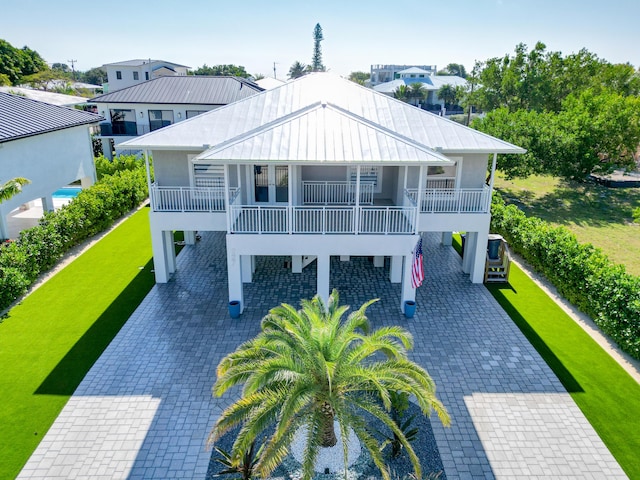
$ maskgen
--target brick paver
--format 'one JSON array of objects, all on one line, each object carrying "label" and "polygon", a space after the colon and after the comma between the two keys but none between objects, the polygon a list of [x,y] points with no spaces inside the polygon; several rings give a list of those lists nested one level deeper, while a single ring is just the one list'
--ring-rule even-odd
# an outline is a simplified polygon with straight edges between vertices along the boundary
[{"label": "brick paver", "polygon": [[[205,233],[196,245],[185,248],[178,258],[178,272],[170,284],[156,285],[88,374],[20,474],[21,479],[205,478],[211,452],[205,449],[207,434],[230,398],[214,399],[210,396],[217,363],[227,353],[258,332],[260,319],[270,307],[284,301],[294,304],[315,294],[315,264],[295,275],[285,268],[285,258],[259,258],[253,284],[245,285],[246,309],[239,320],[231,320],[227,314],[226,259],[223,233]],[[451,413],[453,427],[443,428],[436,419],[431,419],[447,479],[498,478],[627,478],[559,381],[483,286],[471,284],[460,268],[460,259],[451,247],[439,246],[435,235],[425,236],[426,282],[418,291],[416,316],[408,321],[397,310],[401,286],[388,283],[388,268],[374,268],[367,258],[353,258],[347,263],[332,258],[331,287],[340,290],[342,302],[356,307],[372,297],[381,299],[367,310],[374,326],[399,324],[409,329],[416,339],[412,357],[429,371],[438,385],[438,395]]]}]

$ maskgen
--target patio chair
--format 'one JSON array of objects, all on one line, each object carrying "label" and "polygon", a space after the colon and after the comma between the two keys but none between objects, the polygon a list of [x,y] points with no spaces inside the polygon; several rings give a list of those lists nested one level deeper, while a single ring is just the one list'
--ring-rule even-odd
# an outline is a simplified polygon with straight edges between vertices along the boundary
[{"label": "patio chair", "polygon": [[507,241],[501,235],[490,234],[488,242],[486,257],[484,280],[485,283],[500,282],[508,282],[511,261]]}]

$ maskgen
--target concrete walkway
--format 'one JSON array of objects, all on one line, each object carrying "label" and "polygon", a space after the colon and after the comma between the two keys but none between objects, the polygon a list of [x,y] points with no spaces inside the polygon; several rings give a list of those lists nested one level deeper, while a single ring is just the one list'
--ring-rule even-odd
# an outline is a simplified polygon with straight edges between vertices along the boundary
[{"label": "concrete walkway", "polygon": [[[315,292],[315,265],[295,276],[284,268],[284,258],[260,258],[253,284],[245,285],[246,310],[239,320],[228,318],[224,234],[203,234],[202,241],[184,250],[178,258],[179,272],[170,284],[156,285],[88,374],[20,474],[21,479],[125,478],[138,479],[205,478],[211,452],[205,449],[207,435],[220,412],[232,400],[211,398],[217,362],[227,353],[258,332],[260,319],[270,307],[284,301],[296,305],[300,298],[310,298]],[[397,310],[400,286],[389,284],[387,268],[374,268],[366,258],[352,258],[350,263],[332,259],[331,286],[339,289],[342,302],[356,307],[370,298],[382,298],[367,311],[373,326],[401,324],[413,332],[416,346],[411,356],[429,371],[438,385],[438,395],[451,413],[453,425],[445,430],[434,418],[432,424],[447,478],[627,478],[548,366],[482,285],[473,285],[461,271],[459,257],[452,248],[439,246],[435,235],[425,240],[426,282],[418,291],[418,313],[409,322]]]}]

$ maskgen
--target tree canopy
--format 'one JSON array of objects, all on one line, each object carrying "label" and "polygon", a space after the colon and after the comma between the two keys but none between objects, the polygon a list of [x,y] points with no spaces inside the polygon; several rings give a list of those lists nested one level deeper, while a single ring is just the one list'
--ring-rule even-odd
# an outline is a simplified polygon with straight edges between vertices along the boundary
[{"label": "tree canopy", "polygon": [[244,66],[237,66],[232,64],[208,66],[209,65],[205,64],[203,66],[196,69],[189,73],[193,75],[200,75],[219,76],[224,75],[235,76],[247,78],[251,75],[245,70]]},{"label": "tree canopy", "polygon": [[22,49],[14,47],[7,41],[0,39],[0,76],[3,76],[5,84],[7,78],[12,85],[16,85],[20,84],[23,77],[48,69],[47,64],[37,52],[25,46]]},{"label": "tree canopy", "polygon": [[458,76],[463,78],[467,78],[467,73],[464,65],[456,63],[449,63],[444,69],[437,72],[438,75],[453,75]]},{"label": "tree canopy", "polygon": [[324,40],[322,28],[318,22],[314,28],[313,35],[314,41],[314,45],[311,65],[310,66],[310,70],[313,72],[322,72],[326,70],[326,69],[322,62],[321,41]]},{"label": "tree canopy", "polygon": [[295,61],[290,68],[288,74],[289,79],[295,79],[300,77],[304,75],[309,72],[309,67],[303,63],[299,61]]},{"label": "tree canopy", "polygon": [[349,80],[350,80],[361,85],[365,85],[365,82],[370,79],[370,72],[354,71],[349,74]]},{"label": "tree canopy", "polygon": [[471,77],[477,89],[468,93],[465,102],[488,112],[484,119],[478,119],[472,124],[476,128],[527,149],[526,155],[500,155],[497,167],[511,177],[545,173],[582,181],[589,173],[606,173],[615,168],[633,169],[635,164],[633,155],[640,144],[640,76],[633,66],[626,64],[612,64],[583,49],[576,53],[564,56],[559,52],[548,52],[544,43],[538,42],[530,52],[525,44],[516,45],[514,54],[477,63]]}]

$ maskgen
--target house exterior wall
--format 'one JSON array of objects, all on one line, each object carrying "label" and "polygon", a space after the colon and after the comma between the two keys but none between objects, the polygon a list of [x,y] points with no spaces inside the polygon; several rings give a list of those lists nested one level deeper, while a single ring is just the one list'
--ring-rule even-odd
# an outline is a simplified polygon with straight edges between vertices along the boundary
[{"label": "house exterior wall", "polygon": [[468,154],[463,157],[460,179],[460,188],[481,188],[485,183],[487,175],[488,159],[488,155],[482,154],[470,155]]},{"label": "house exterior wall", "polygon": [[161,186],[190,186],[190,163],[188,160],[188,156],[198,152],[164,151],[152,151],[155,181]]},{"label": "house exterior wall", "polygon": [[89,127],[85,125],[11,141],[0,144],[0,182],[17,177],[25,177],[32,182],[28,185],[24,186],[21,193],[0,204],[0,213],[3,219],[12,210],[32,200],[50,196],[58,189],[77,180],[83,180],[83,186],[88,186],[94,183],[96,178]]},{"label": "house exterior wall", "polygon": [[[107,72],[108,84],[108,92],[111,92],[132,86],[163,75],[165,76],[169,74],[182,76],[187,74],[187,68],[166,62],[153,62],[140,65],[132,65],[110,64],[104,66]],[[169,69],[161,67],[163,64],[169,66],[176,72],[175,74]],[[117,71],[121,72],[121,79],[117,79]],[[138,72],[138,78],[134,79],[134,72]],[[148,75],[148,80],[145,71]]]},{"label": "house exterior wall", "polygon": [[347,166],[301,166],[302,177],[302,181],[347,181]]}]

